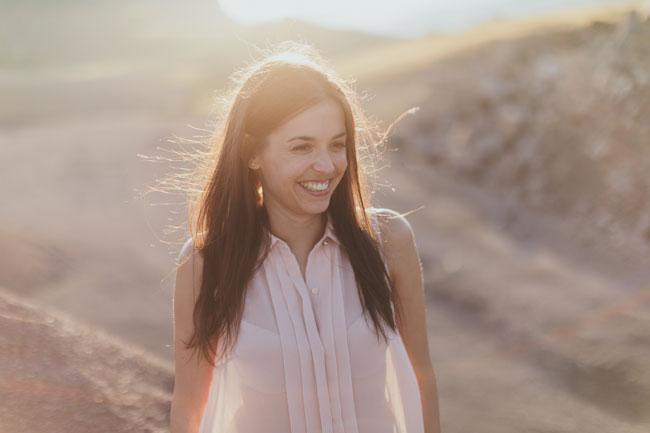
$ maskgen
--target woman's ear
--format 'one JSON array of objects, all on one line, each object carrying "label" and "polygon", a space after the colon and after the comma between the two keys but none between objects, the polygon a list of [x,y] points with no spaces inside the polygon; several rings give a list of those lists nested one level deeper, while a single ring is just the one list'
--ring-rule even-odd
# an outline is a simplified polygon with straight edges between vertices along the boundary
[{"label": "woman's ear", "polygon": [[242,153],[245,158],[249,156],[248,162],[249,169],[256,170],[260,168],[259,155],[255,145],[256,141],[250,134],[246,133],[244,135],[244,148]]},{"label": "woman's ear", "polygon": [[250,159],[249,164],[248,163],[250,169],[256,170],[260,168],[259,162],[257,158],[258,157],[255,157]]}]

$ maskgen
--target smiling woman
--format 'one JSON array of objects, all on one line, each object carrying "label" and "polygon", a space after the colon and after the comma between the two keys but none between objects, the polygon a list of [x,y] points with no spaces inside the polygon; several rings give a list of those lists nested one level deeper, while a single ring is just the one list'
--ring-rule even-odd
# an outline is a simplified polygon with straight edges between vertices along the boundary
[{"label": "smiling woman", "polygon": [[[408,291],[392,282],[403,280],[393,259],[388,265],[381,240],[385,225],[382,213],[370,206],[368,178],[377,144],[374,127],[367,121],[350,86],[329,68],[324,60],[310,46],[286,42],[239,73],[223,121],[205,151],[197,154],[201,159],[194,178],[201,183],[190,189],[190,223],[192,233],[180,252],[174,294],[175,381],[170,420],[172,433],[318,433],[424,433],[423,401],[430,402],[432,379],[424,322],[420,283],[416,279]],[[393,228],[399,239],[387,235],[399,256],[409,257],[409,273],[418,260],[408,231]],[[403,318],[401,292],[405,293],[413,320]],[[404,345],[402,329],[410,329],[410,352]],[[425,432],[438,432],[432,423]],[[413,341],[422,348],[413,350]]]},{"label": "smiling woman", "polygon": [[[260,178],[263,194],[263,202],[269,213],[277,213],[279,217],[270,219],[272,223],[284,225],[281,208],[288,209],[298,212],[321,213],[327,210],[331,193],[341,180],[348,166],[345,139],[345,115],[336,99],[326,98],[299,113],[267,135],[265,145],[250,161],[249,166],[255,170],[260,170]],[[271,225],[271,231],[280,232],[281,228]],[[344,131],[333,136],[330,131],[340,131]],[[306,131],[310,135],[302,135]]]}]

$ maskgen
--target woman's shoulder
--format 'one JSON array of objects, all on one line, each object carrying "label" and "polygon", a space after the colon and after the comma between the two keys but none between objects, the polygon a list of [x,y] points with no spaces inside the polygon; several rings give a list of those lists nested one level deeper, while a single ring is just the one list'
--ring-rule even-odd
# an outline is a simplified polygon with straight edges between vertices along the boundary
[{"label": "woman's shoulder", "polygon": [[194,256],[196,252],[193,239],[194,238],[190,237],[184,240],[179,252],[177,255],[178,262],[181,263],[186,261]]},{"label": "woman's shoulder", "polygon": [[177,255],[177,265],[180,269],[182,267],[191,269],[194,271],[198,270],[202,270],[203,260],[202,261],[203,256],[200,254],[199,250],[195,248],[195,244],[193,238],[189,236],[184,242],[180,249],[179,253]]},{"label": "woman's shoulder", "polygon": [[411,225],[404,215],[390,208],[380,207],[368,207],[367,211],[380,233],[381,238],[386,242],[400,243],[407,242],[413,233]]},{"label": "woman's shoulder", "polygon": [[193,251],[194,247],[193,237],[188,237],[190,238],[186,239],[181,247],[180,251],[178,255],[178,258],[184,260],[188,258]]},{"label": "woman's shoulder", "polygon": [[405,264],[406,257],[411,257],[413,252],[416,248],[415,243],[415,238],[412,227],[406,218],[405,215],[389,208],[368,208],[369,214],[374,221],[373,224],[378,233],[382,251],[391,275],[397,275]]},{"label": "woman's shoulder", "polygon": [[200,292],[203,266],[202,256],[195,248],[192,238],[185,240],[177,256],[177,263],[173,297],[174,301],[174,305],[175,317],[180,318],[180,321],[188,321],[197,299]]}]

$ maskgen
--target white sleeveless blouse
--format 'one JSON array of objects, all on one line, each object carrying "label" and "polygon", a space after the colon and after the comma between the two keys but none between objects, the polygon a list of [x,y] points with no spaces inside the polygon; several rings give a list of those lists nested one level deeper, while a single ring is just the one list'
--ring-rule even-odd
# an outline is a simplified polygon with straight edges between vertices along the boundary
[{"label": "white sleeveless blouse", "polygon": [[[390,344],[374,334],[371,320],[363,315],[353,269],[328,219],[325,233],[309,253],[306,269],[306,280],[302,277],[297,259],[283,240],[271,234],[271,248],[267,257],[254,276],[248,288],[240,331],[232,352],[214,367],[208,398],[201,420],[199,433],[424,433],[423,418],[418,384],[400,335],[385,327]],[[379,233],[373,207],[369,210],[375,231]],[[183,248],[186,253],[191,250],[191,238]]]}]

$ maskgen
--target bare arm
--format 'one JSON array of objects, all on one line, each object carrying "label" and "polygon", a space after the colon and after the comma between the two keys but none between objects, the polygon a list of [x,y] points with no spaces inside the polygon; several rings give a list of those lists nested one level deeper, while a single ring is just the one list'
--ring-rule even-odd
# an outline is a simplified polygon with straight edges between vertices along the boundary
[{"label": "bare arm", "polygon": [[196,353],[192,356],[191,350],[186,349],[183,341],[188,341],[193,331],[193,321],[192,316],[195,302],[199,292],[201,280],[203,261],[199,253],[193,251],[191,240],[187,240],[179,256],[182,264],[178,268],[176,274],[173,305],[174,317],[174,367],[175,371],[174,388],[170,416],[170,433],[197,433],[200,425],[201,418],[207,399],[212,376],[212,365],[202,358],[197,362],[198,357]]},{"label": "bare arm", "polygon": [[403,305],[403,323],[398,323],[398,328],[417,378],[420,391],[425,430],[426,433],[440,433],[440,418],[436,379],[435,374],[430,357],[426,323],[426,310],[421,263],[417,250],[415,239],[410,223],[402,216],[390,209],[383,209],[380,226],[388,268]]}]

